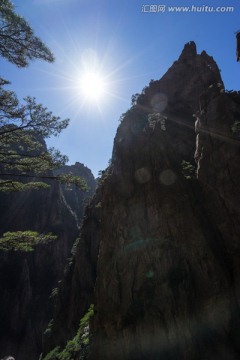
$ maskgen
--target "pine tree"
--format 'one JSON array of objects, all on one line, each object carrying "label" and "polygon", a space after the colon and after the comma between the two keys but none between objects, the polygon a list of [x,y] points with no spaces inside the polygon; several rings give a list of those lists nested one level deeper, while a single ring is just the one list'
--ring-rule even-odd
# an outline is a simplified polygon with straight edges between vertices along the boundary
[{"label": "pine tree", "polygon": [[25,19],[15,13],[13,5],[9,0],[1,0],[0,9],[0,55],[19,67],[25,67],[29,64],[29,60],[40,59],[50,62],[54,62],[54,56],[48,48],[34,33],[32,29]]},{"label": "pine tree", "polygon": [[[44,139],[53,136],[58,136],[62,130],[66,128],[70,119],[61,120],[59,117],[55,116],[42,105],[37,103],[35,98],[25,97],[24,102],[21,106],[14,91],[7,91],[4,87],[10,83],[8,81],[0,77],[0,191],[16,191],[49,186],[43,180],[56,179],[62,182],[74,183],[84,189],[86,188],[84,180],[70,175],[58,176],[52,176],[48,171],[58,168],[66,163],[67,157],[62,155],[59,151],[53,148],[47,149],[45,144]],[[0,54],[11,62],[19,67],[26,67],[30,60],[39,59],[51,62],[55,59],[51,52],[39,38],[35,36],[33,31],[25,19],[15,13],[13,5],[9,0],[1,0],[0,9]]]},{"label": "pine tree", "polygon": [[69,122],[69,119],[62,120],[54,115],[40,104],[37,104],[35,98],[26,97],[24,105],[20,106],[14,93],[4,90],[1,85],[7,82],[0,78],[0,191],[19,191],[42,187],[49,187],[45,180],[58,180],[63,183],[73,183],[85,190],[85,183],[83,179],[69,175],[65,175],[53,176],[51,171],[64,165],[67,161],[67,157],[62,155],[59,151],[53,148],[47,149],[44,139],[53,136],[58,136],[61,131],[66,128]]},{"label": "pine tree", "polygon": [[[42,105],[37,103],[35,98],[26,97],[23,104],[19,104],[16,94],[12,91],[5,90],[5,86],[9,84],[8,81],[0,77],[0,191],[20,191],[49,186],[49,180],[52,179],[67,183],[73,183],[85,190],[86,186],[83,179],[71,175],[53,176],[51,170],[59,167],[65,164],[67,157],[62,155],[59,151],[53,148],[47,149],[44,139],[53,136],[58,136],[62,130],[66,128],[69,122],[68,118],[62,121],[59,117],[55,116]],[[33,59],[39,59],[50,62],[54,61],[53,55],[47,47],[34,33],[32,29],[25,19],[15,13],[13,5],[9,0],[0,0],[0,55],[18,67],[26,67]],[[31,251],[36,244],[52,240],[56,238],[54,235],[50,234],[45,235],[30,231],[18,231],[16,232],[6,232],[0,239],[0,250],[10,250]]]}]

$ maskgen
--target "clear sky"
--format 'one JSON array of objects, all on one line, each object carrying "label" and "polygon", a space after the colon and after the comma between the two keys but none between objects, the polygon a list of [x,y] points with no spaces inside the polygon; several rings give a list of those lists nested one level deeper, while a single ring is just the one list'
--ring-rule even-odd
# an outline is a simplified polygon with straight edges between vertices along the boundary
[{"label": "clear sky", "polygon": [[[240,90],[240,63],[236,62],[235,32],[240,29],[240,0],[93,0],[13,0],[17,12],[26,18],[38,36],[50,47],[56,58],[56,62],[51,64],[39,61],[33,61],[27,69],[19,69],[2,59],[0,60],[1,76],[11,81],[10,89],[15,90],[20,99],[28,95],[33,96],[55,114],[71,120],[69,127],[56,139],[49,141],[49,146],[54,146],[69,157],[69,163],[82,162],[91,169],[95,176],[106,167],[111,156],[113,141],[121,114],[130,107],[132,94],[139,92],[153,79],[159,79],[179,56],[185,43],[192,40],[196,42],[198,51],[206,50],[216,61],[221,71],[222,77],[227,89]],[[80,87],[84,74],[92,68],[104,81],[104,85],[93,79],[96,93],[102,85],[105,93],[102,97],[86,99],[87,92]],[[170,11],[169,6],[187,7],[193,11]],[[234,7],[233,11],[228,11],[226,7]],[[160,5],[166,5],[164,10]]]}]

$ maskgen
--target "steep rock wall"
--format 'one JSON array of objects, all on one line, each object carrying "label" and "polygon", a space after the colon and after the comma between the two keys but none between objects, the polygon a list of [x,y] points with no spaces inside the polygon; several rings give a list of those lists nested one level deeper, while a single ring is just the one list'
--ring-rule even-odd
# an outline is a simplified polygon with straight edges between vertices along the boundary
[{"label": "steep rock wall", "polygon": [[[95,284],[95,315],[91,324],[92,339],[90,348],[89,359],[119,360],[150,359],[189,360],[222,359],[237,360],[240,355],[238,342],[240,325],[239,306],[239,190],[238,186],[239,172],[239,93],[226,93],[219,70],[214,60],[204,51],[198,56],[194,42],[186,44],[180,57],[160,80],[151,82],[137,98],[131,109],[124,114],[115,138],[111,165],[108,170],[108,175],[100,188],[101,212],[100,225],[91,233],[91,216],[88,220],[89,229],[80,239],[72,270],[67,276],[72,288],[63,299],[73,299],[78,303],[78,312],[72,312],[71,306],[66,310],[67,301],[60,300],[54,322],[58,325],[63,309],[69,324],[79,320],[87,307],[87,299],[78,292],[85,275],[77,276],[79,268],[98,268],[88,284]],[[56,325],[44,353],[58,345],[64,347],[64,331],[65,341],[73,335],[61,320],[60,329]],[[87,244],[88,249],[94,248],[99,257],[85,256],[81,248]],[[88,307],[93,299],[91,290],[88,300]],[[193,171],[195,157],[197,170]]]},{"label": "steep rock wall", "polygon": [[64,276],[61,283],[58,288],[58,294],[55,305],[53,322],[50,330],[44,337],[44,353],[48,352],[56,346],[65,347],[67,340],[71,339],[76,335],[81,317],[85,314],[94,298],[94,287],[96,279],[96,271],[99,247],[99,237],[101,225],[101,205],[102,192],[101,187],[96,190],[96,194],[86,208],[79,239],[77,240],[73,256],[69,265],[66,269]]},{"label": "steep rock wall", "polygon": [[[73,186],[70,197],[68,186],[53,183],[49,189],[32,191],[14,194],[1,194],[0,207],[0,224],[1,232],[23,230],[33,230],[45,233],[51,232],[59,236],[55,242],[38,246],[33,253],[1,252],[0,257],[0,324],[0,357],[11,353],[19,360],[31,360],[38,359],[42,349],[42,335],[47,326],[51,312],[52,302],[50,296],[53,288],[58,287],[58,281],[62,278],[67,258],[71,256],[71,248],[79,233],[79,224],[83,215],[84,201],[94,192],[95,182],[90,170],[78,163],[70,167],[72,172],[76,175],[84,177],[89,186],[89,192],[85,193]],[[66,172],[67,167],[61,171]]]},{"label": "steep rock wall", "polygon": [[[102,223],[96,287],[96,313],[92,327],[94,336],[90,359],[239,359],[238,337],[239,333],[239,228],[240,220],[238,208],[239,189],[237,185],[239,174],[239,140],[232,132],[232,127],[239,115],[239,95],[233,100],[231,95],[224,92],[224,88],[216,65],[206,53],[196,55],[194,46],[191,42],[185,48],[178,61],[159,82],[151,84],[157,94],[161,91],[160,100],[167,99],[166,108],[158,110],[166,117],[150,124],[146,120],[146,112],[157,113],[149,100],[150,86],[132,111],[123,121],[115,138],[113,170],[107,193],[102,201]],[[198,164],[197,179],[191,179],[191,173],[187,177],[182,161],[191,162],[195,140],[193,115],[197,118],[198,148],[196,152]],[[142,123],[137,122],[142,118]]]}]

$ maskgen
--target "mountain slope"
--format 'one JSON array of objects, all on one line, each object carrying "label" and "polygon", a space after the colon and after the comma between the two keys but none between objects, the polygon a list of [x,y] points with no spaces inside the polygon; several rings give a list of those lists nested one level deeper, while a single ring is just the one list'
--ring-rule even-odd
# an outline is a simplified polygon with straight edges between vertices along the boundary
[{"label": "mountain slope", "polygon": [[[71,338],[77,330],[77,323],[92,301],[95,306],[95,315],[90,324],[91,341],[88,359],[120,359],[169,359],[173,360],[238,359],[240,354],[239,343],[240,316],[239,309],[239,228],[240,224],[239,203],[239,132],[240,94],[226,92],[216,62],[205,52],[197,54],[195,42],[186,44],[180,57],[160,80],[151,82],[136,99],[131,109],[124,114],[115,138],[111,165],[99,190],[101,207],[100,224],[96,232],[89,231],[80,238],[72,269],[67,281],[72,283],[71,297],[78,303],[78,315],[65,309],[67,302],[63,302],[64,286],[60,291],[60,299],[50,340],[45,349],[45,353],[56,346],[64,347],[64,341]],[[96,283],[93,298],[93,285],[86,305],[86,297],[81,308],[82,295],[78,291],[86,277],[75,277],[82,265],[89,270],[93,265],[97,270],[89,285]],[[98,256],[85,255],[80,249],[87,244],[89,249],[99,247]],[[71,328],[64,326],[65,314],[59,323],[63,308]],[[76,352],[72,359],[86,358]],[[91,213],[85,220],[91,225]],[[91,207],[97,206],[93,199]]]}]

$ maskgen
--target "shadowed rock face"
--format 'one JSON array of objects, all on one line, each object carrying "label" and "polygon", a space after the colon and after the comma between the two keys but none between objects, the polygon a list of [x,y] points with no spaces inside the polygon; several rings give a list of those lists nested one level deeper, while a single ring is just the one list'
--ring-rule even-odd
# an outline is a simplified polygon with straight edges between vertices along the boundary
[{"label": "shadowed rock face", "polygon": [[54,315],[54,319],[51,331],[44,336],[44,353],[48,352],[53,348],[57,346],[64,348],[67,340],[71,339],[76,335],[81,317],[87,312],[89,305],[93,303],[94,293],[94,287],[96,279],[96,271],[99,248],[99,239],[101,224],[101,207],[102,189],[100,186],[96,191],[91,203],[87,205],[80,234],[80,238],[77,241],[77,245],[74,251],[75,254],[65,272],[64,277],[58,289],[58,296],[56,300]]},{"label": "shadowed rock face", "polygon": [[[79,162],[69,168],[76,175],[83,176],[89,186],[89,194],[73,186],[70,193],[68,187],[54,182],[49,189],[32,191],[14,194],[1,194],[0,201],[0,224],[1,232],[23,230],[33,230],[45,233],[50,232],[58,235],[58,239],[52,243],[37,246],[34,252],[30,253],[8,252],[1,252],[0,257],[0,347],[0,357],[10,353],[18,360],[37,360],[42,350],[42,335],[48,324],[51,312],[52,302],[49,297],[63,275],[63,271],[66,265],[66,259],[70,256],[73,243],[79,234],[79,224],[83,216],[84,201],[93,193],[95,186],[94,178],[90,171]],[[66,172],[67,166],[61,171]]]},{"label": "shadowed rock face", "polygon": [[71,186],[61,185],[60,188],[63,201],[66,206],[72,214],[75,219],[78,228],[80,229],[84,213],[85,208],[83,205],[84,203],[87,204],[87,200],[92,196],[96,187],[96,182],[92,174],[90,169],[78,162],[73,165],[67,165],[55,171],[55,175],[64,174],[68,174],[70,173],[75,176],[81,176],[85,180],[88,187],[88,192],[80,191],[75,185]]},{"label": "shadowed rock face", "polygon": [[[152,84],[140,101],[119,128],[114,145],[113,175],[109,180],[108,192],[102,201],[102,226],[96,290],[96,314],[93,326],[94,338],[91,359],[235,359],[239,358],[238,338],[239,334],[239,208],[238,203],[240,192],[237,184],[239,176],[239,140],[232,132],[232,127],[239,115],[239,94],[234,96],[224,93],[219,71],[213,60],[204,52],[200,55],[196,54],[195,44],[189,43],[185,47],[179,59],[161,80]],[[166,106],[161,111],[166,118],[164,130],[159,122],[150,128],[146,120],[146,112],[156,112],[151,102],[158,93],[164,94]],[[183,175],[182,160],[191,161],[196,141],[193,113],[198,121],[198,168],[197,179],[187,179]],[[143,122],[136,128],[139,118]]]},{"label": "shadowed rock face", "polygon": [[[159,81],[152,82],[137,99],[135,104],[125,115],[118,129],[114,142],[112,164],[108,171],[108,176],[98,190],[101,197],[101,208],[100,225],[91,233],[90,229],[80,238],[74,266],[68,280],[71,284],[71,298],[80,303],[79,288],[83,289],[82,284],[95,285],[95,315],[91,324],[92,340],[89,359],[94,360],[142,359],[187,360],[237,360],[240,356],[239,338],[240,334],[239,290],[239,257],[240,253],[239,228],[240,224],[239,203],[240,190],[238,185],[240,173],[239,163],[240,147],[239,136],[240,94],[225,92],[218,67],[212,58],[204,52],[198,56],[194,42],[189,42],[185,47],[179,58]],[[97,260],[97,272],[89,277],[75,275],[80,273],[78,269],[90,269]],[[46,351],[59,344],[63,347],[63,342],[53,341],[64,328],[55,329]],[[89,249],[99,247],[98,259],[88,251],[86,257],[81,250],[87,243]],[[65,302],[61,298],[55,320],[57,324]],[[79,305],[79,319],[87,307],[85,297],[83,308]],[[67,318],[72,324],[71,312],[67,312]],[[93,301],[91,290],[88,305]],[[197,169],[196,176],[192,168],[195,164]],[[85,219],[90,225],[91,217]]]}]

